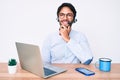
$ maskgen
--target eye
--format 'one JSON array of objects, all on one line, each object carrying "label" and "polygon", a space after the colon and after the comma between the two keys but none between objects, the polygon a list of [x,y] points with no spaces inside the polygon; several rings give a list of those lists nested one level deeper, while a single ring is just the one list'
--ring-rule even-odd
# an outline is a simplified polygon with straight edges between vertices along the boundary
[{"label": "eye", "polygon": [[67,16],[68,17],[73,17],[73,14],[72,13],[68,13]]},{"label": "eye", "polygon": [[64,17],[66,15],[64,13],[60,13],[59,15],[60,17]]},{"label": "eye", "polygon": [[59,17],[62,18],[64,18],[66,16],[68,18],[72,18],[73,17],[73,13],[69,13],[65,14],[63,13],[59,13]]}]

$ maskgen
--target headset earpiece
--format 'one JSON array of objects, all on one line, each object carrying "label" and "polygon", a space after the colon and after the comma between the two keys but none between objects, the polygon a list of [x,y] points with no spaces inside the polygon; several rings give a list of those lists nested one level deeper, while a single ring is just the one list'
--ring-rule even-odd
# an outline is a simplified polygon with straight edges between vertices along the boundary
[{"label": "headset earpiece", "polygon": [[73,23],[77,22],[77,19],[74,19]]}]

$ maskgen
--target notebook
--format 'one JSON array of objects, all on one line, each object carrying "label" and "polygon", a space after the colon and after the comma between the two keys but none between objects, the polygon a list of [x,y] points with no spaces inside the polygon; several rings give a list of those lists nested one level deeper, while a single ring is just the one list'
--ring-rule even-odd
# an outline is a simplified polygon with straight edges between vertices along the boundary
[{"label": "notebook", "polygon": [[17,50],[18,55],[20,63],[22,69],[26,70],[40,77],[47,78],[58,74],[64,72],[68,70],[65,69],[60,67],[54,66],[50,64],[43,63],[42,60],[42,59],[39,46],[31,44],[23,43],[19,42],[15,42],[15,43]]}]

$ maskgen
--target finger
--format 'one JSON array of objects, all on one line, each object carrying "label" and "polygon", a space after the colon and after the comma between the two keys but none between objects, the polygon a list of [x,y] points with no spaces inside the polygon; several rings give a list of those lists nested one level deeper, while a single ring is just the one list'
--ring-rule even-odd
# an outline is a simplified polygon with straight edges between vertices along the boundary
[{"label": "finger", "polygon": [[70,28],[72,27],[68,26],[68,30],[72,29]]},{"label": "finger", "polygon": [[59,27],[63,29],[67,27],[63,25],[61,25],[61,26]]},{"label": "finger", "polygon": [[68,27],[64,27],[65,30],[68,30]]},{"label": "finger", "polygon": [[59,35],[61,35],[60,31],[61,29],[59,27]]}]

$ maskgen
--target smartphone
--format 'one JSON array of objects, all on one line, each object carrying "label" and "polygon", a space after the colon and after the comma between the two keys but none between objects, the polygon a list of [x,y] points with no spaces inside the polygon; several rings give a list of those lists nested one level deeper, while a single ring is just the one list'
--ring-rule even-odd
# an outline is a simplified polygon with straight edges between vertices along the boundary
[{"label": "smartphone", "polygon": [[75,70],[87,76],[90,76],[95,74],[96,73],[90,70],[85,68],[79,67],[80,68],[76,68]]}]

